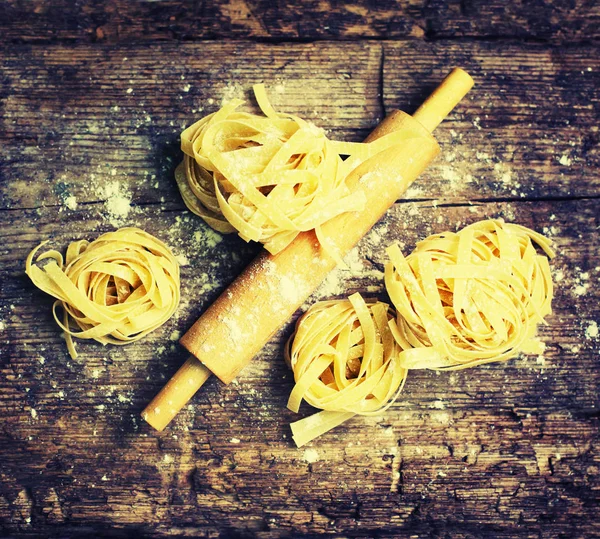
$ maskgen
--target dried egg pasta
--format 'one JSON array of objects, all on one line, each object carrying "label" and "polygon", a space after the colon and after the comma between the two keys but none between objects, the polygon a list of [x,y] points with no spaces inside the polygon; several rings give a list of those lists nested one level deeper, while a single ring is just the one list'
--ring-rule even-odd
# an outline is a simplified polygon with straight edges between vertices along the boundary
[{"label": "dried egg pasta", "polygon": [[293,370],[296,383],[288,401],[288,408],[297,413],[302,400],[324,411],[291,424],[293,436],[298,448],[356,414],[373,415],[382,412],[394,402],[402,388],[407,372],[399,364],[400,348],[394,340],[388,323],[395,317],[387,304],[379,302],[367,302],[357,293],[344,300],[325,301],[314,304],[298,321],[295,332],[286,348],[286,359]]},{"label": "dried egg pasta", "polygon": [[552,259],[554,255],[550,240],[525,227],[496,220],[486,220],[469,225],[457,233],[448,232],[431,236],[417,244],[416,248],[406,259],[396,244],[386,249],[390,260],[385,266],[385,286],[397,312],[397,319],[390,324],[396,341],[404,351],[401,355],[401,365],[407,369],[423,368],[453,370],[509,359],[519,353],[534,339],[537,327],[551,311],[553,288],[547,256],[537,253],[534,242]]},{"label": "dried egg pasta", "polygon": [[321,240],[320,226],[337,215],[364,209],[365,197],[362,190],[353,190],[345,183],[348,174],[366,160],[395,145],[401,144],[406,135],[395,131],[369,143],[346,143],[329,140],[322,130],[296,116],[275,112],[269,102],[263,85],[254,85],[254,93],[264,116],[237,111],[244,101],[235,98],[220,109],[188,127],[181,135],[181,147],[186,157],[176,170],[176,179],[186,205],[216,230],[224,233],[237,231],[244,240],[262,242],[270,253],[275,254],[284,249],[302,231],[314,230]]},{"label": "dried egg pasta", "polygon": [[[123,345],[141,338],[161,325],[173,314],[179,302],[180,292],[179,265],[169,248],[155,237],[137,228],[124,228],[104,234],[91,243],[84,240],[73,242],[68,247],[65,260],[60,252],[53,250],[46,251],[37,257],[36,262],[50,259],[42,268],[33,263],[36,254],[48,241],[42,243],[31,251],[26,261],[26,272],[36,286],[57,299],[53,306],[53,312],[56,322],[64,331],[69,353],[73,358],[77,357],[72,337],[95,340],[103,344]],[[57,311],[60,306],[63,310],[62,322]]]},{"label": "dried egg pasta", "polygon": [[477,222],[458,232],[434,235],[417,244],[416,249],[406,259],[396,244],[387,249],[390,260],[385,269],[385,284],[397,314],[384,303],[366,304],[358,293],[345,300],[318,302],[299,319],[291,346],[286,347],[286,359],[293,369],[296,384],[289,398],[288,407],[297,413],[302,399],[323,411],[291,424],[293,437],[298,447],[305,444],[357,414],[373,414],[383,411],[395,401],[403,386],[408,369],[425,368],[444,370],[461,369],[496,361],[506,360],[531,347],[538,326],[551,311],[553,289],[548,259],[536,251],[535,242],[551,259],[554,255],[550,240],[527,228],[497,220]]}]

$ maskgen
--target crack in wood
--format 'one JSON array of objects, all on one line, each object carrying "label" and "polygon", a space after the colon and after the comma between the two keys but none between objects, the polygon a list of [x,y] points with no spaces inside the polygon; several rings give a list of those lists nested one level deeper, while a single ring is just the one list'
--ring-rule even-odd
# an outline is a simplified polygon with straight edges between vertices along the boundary
[{"label": "crack in wood", "polygon": [[387,116],[385,101],[385,46],[382,44],[380,47],[380,58],[378,80],[378,96],[379,105],[381,109],[381,113],[380,118],[382,119]]},{"label": "crack in wood", "polygon": [[[426,30],[422,37],[406,36],[397,37],[369,35],[358,39],[354,36],[281,36],[228,36],[227,41],[231,42],[274,45],[297,44],[306,44],[355,42],[368,43],[396,43],[400,41],[410,42],[451,43],[459,45],[473,43],[488,43],[511,44],[517,42],[539,45],[543,45],[549,48],[564,49],[586,46],[595,47],[600,47],[600,38],[586,38],[570,41],[557,41],[556,39],[532,36],[525,37],[511,34],[461,35],[455,35]],[[105,45],[106,41],[97,41],[73,37],[55,38],[37,38],[33,40],[12,37],[4,41],[4,45],[29,47],[34,46],[38,47],[58,45]],[[223,42],[223,37],[207,36],[184,36],[166,41],[171,42],[209,44]],[[117,43],[124,46],[134,45],[138,42],[124,39]]]},{"label": "crack in wood", "polygon": [[[600,195],[590,195],[541,196],[511,197],[501,197],[473,198],[468,201],[453,202],[443,203],[445,202],[434,203],[441,199],[435,198],[402,198],[395,201],[395,205],[434,202],[430,207],[443,208],[451,208],[472,207],[478,204],[518,203],[545,202],[562,202],[591,201],[600,199]],[[63,208],[63,204],[50,204],[30,207],[8,207],[0,208],[0,212],[37,211],[37,210]],[[164,206],[165,202],[153,201],[146,201],[142,202],[131,203],[131,207],[146,207],[151,208]],[[105,200],[79,202],[80,206],[92,207],[103,204],[107,201]],[[187,212],[187,209],[181,207],[179,208],[160,208],[161,213]]]},{"label": "crack in wood", "polygon": [[405,198],[396,200],[395,204],[404,204],[434,202],[431,207],[441,208],[464,207],[472,207],[478,204],[520,203],[543,202],[562,202],[591,201],[600,199],[600,194],[596,195],[576,195],[554,196],[536,196],[514,197],[499,197],[473,198],[468,201],[448,202],[441,202],[437,203],[438,198]]}]

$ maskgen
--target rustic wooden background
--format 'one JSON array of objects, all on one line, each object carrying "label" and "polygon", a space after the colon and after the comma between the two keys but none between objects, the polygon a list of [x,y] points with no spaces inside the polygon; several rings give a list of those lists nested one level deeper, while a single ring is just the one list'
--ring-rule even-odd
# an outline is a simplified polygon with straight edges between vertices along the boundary
[{"label": "rustic wooden background", "polygon": [[[168,1],[0,0],[0,150],[0,535],[4,537],[313,537],[600,537],[599,337],[599,204],[600,4],[592,0],[392,0],[271,2],[266,0]],[[540,334],[547,347],[544,354],[450,374],[411,372],[401,399],[381,418],[355,419],[302,449],[293,447],[288,424],[297,417],[284,407],[293,382],[280,353],[291,326],[284,328],[233,385],[209,382],[167,431],[159,435],[138,418],[140,411],[186,357],[176,340],[257,251],[237,238],[216,236],[184,208],[173,179],[180,129],[234,96],[247,96],[252,83],[265,82],[275,106],[315,121],[336,137],[359,141],[393,107],[412,111],[452,66],[462,66],[475,77],[476,87],[436,133],[444,152],[350,256],[350,270],[336,272],[311,299],[348,295],[357,290],[384,297],[381,275],[384,246],[398,239],[407,253],[419,238],[485,218],[500,217],[534,228],[555,240],[559,255],[552,263],[557,288],[553,314]],[[26,253],[45,238],[56,248],[125,225],[139,226],[170,243],[182,261],[183,300],[176,315],[149,338],[124,348],[79,344],[80,358],[71,361],[50,313],[51,299],[33,287],[23,272]],[[130,211],[114,212],[113,201],[130,202]]]}]

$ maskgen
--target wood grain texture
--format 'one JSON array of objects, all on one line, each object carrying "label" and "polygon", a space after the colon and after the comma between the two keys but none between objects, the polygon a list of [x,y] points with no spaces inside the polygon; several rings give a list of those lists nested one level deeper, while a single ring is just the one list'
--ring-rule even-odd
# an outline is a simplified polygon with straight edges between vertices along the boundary
[{"label": "wood grain texture", "polygon": [[[121,180],[130,187],[137,204],[158,203],[165,189],[175,192],[171,171],[179,158],[178,137],[184,125],[218,108],[223,100],[237,95],[251,100],[251,84],[265,81],[275,107],[293,111],[329,130],[333,137],[361,141],[386,112],[398,107],[411,113],[453,65],[460,65],[474,75],[477,87],[435,134],[444,148],[444,159],[431,167],[410,197],[436,198],[444,191],[447,202],[494,198],[595,197],[600,181],[595,171],[600,164],[597,118],[600,100],[600,62],[595,47],[548,48],[538,45],[427,43],[416,42],[273,45],[228,42],[208,44],[163,44],[139,48],[132,46],[58,46],[30,49],[24,46],[7,50],[3,60],[1,135],[5,154],[4,206],[34,208],[44,204],[59,204],[72,194],[83,205],[99,200],[91,185],[103,178],[113,181]],[[180,199],[165,196],[167,207]],[[30,155],[44,156],[44,167]],[[82,170],[92,182],[80,182]],[[178,58],[158,63],[156,57]]]},{"label": "wood grain texture", "polygon": [[[191,534],[229,536],[235,532],[256,537],[285,537],[299,534],[338,533],[372,536],[378,529],[389,538],[405,533],[470,537],[493,534],[502,537],[542,534],[547,537],[589,535],[596,530],[595,507],[598,501],[598,341],[586,338],[586,328],[600,316],[596,292],[577,297],[573,285],[559,288],[549,326],[540,332],[547,345],[543,358],[525,357],[503,364],[443,375],[427,372],[412,373],[400,401],[384,417],[354,420],[312,444],[319,460],[292,446],[287,425],[295,416],[285,409],[292,379],[281,358],[281,347],[290,330],[289,324],[230,387],[211,381],[168,431],[158,435],[139,420],[138,413],[183,359],[182,351],[168,342],[171,331],[186,328],[197,305],[189,304],[198,289],[194,276],[208,264],[205,257],[183,268],[184,304],[175,318],[149,339],[124,348],[80,344],[81,359],[70,361],[49,313],[50,300],[27,284],[23,276],[4,277],[3,297],[12,297],[4,318],[7,328],[1,376],[2,415],[2,525],[6,532],[77,533],[78,526],[109,527],[157,536],[173,534],[180,528]],[[460,226],[480,218],[512,214],[513,220],[542,228],[550,215],[561,254],[552,267],[570,284],[585,269],[597,280],[598,269],[575,266],[585,259],[597,264],[598,240],[577,244],[569,238],[599,224],[595,204],[584,201],[569,202],[496,204],[442,208],[426,203],[398,203],[376,230],[358,248],[354,270],[344,275],[344,293],[359,290],[383,295],[382,281],[372,278],[382,262],[381,231],[388,228],[384,242],[400,237],[407,249],[426,233],[446,230],[446,221]],[[222,244],[213,252],[219,283],[233,273],[224,256],[233,250]],[[173,225],[173,217],[153,219],[149,210],[145,220],[136,216],[136,223],[157,234]],[[171,239],[184,253],[196,223],[189,223]],[[19,262],[33,242],[21,240],[22,249],[11,249]],[[85,216],[70,223],[76,231],[89,227]],[[46,211],[34,221],[41,228],[53,215]]]},{"label": "wood grain texture", "polygon": [[[0,536],[297,537],[323,535],[338,537],[592,537],[599,534],[599,342],[592,329],[600,319],[598,280],[600,276],[598,148],[598,48],[593,44],[563,47],[529,43],[382,41],[268,44],[255,42],[16,45],[3,49],[0,127]],[[539,333],[547,347],[542,356],[524,356],[508,362],[454,373],[413,372],[400,399],[382,418],[356,419],[315,441],[308,452],[294,448],[288,426],[297,417],[284,407],[293,382],[281,357],[292,320],[231,386],[210,381],[165,433],[155,433],[139,419],[139,413],[186,357],[175,340],[258,251],[232,235],[221,239],[185,210],[171,175],[179,158],[178,133],[194,118],[217,109],[223,98],[247,94],[251,83],[265,81],[276,108],[296,112],[348,140],[359,140],[394,106],[411,111],[453,64],[463,66],[477,78],[474,90],[436,133],[444,153],[352,254],[348,270],[337,270],[310,300],[347,295],[356,291],[385,298],[381,275],[384,246],[398,239],[406,253],[424,236],[490,217],[501,217],[544,232],[555,240],[560,254],[552,263],[557,289],[553,315]],[[81,342],[79,359],[71,361],[50,313],[51,299],[33,287],[22,270],[28,250],[47,237],[57,249],[80,237],[92,238],[119,225],[137,225],[169,243],[182,259],[182,303],[176,315],[147,339],[122,348]],[[110,214],[110,198],[117,195],[131,200],[131,211],[122,218]]]},{"label": "wood grain texture", "polygon": [[354,40],[368,38],[396,39],[401,38],[520,38],[561,43],[588,42],[600,38],[600,5],[592,0],[514,1],[490,0],[398,0],[339,2],[331,0],[303,0],[299,2],[272,2],[268,0],[218,0],[214,2],[146,1],[111,0],[104,2],[59,0],[51,2],[4,0],[0,3],[0,28],[5,41],[38,43],[55,41],[126,42],[169,40],[255,39],[264,41],[295,40],[303,41],[329,39]]}]

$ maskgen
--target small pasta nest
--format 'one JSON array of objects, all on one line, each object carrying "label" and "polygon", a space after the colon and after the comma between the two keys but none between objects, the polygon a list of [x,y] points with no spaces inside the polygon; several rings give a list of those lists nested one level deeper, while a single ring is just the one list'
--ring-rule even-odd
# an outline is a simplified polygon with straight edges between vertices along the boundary
[{"label": "small pasta nest", "polygon": [[218,111],[203,118],[186,129],[181,136],[181,147],[185,157],[174,174],[184,201],[191,211],[203,218],[208,225],[222,233],[237,232],[244,240],[261,242],[271,254],[276,254],[289,245],[299,233],[314,230],[321,244],[327,248],[327,242],[321,233],[321,225],[340,214],[363,210],[366,198],[363,191],[354,189],[347,182],[348,174],[367,159],[401,141],[401,135],[394,132],[368,144],[333,141],[325,136],[323,130],[295,115],[276,113],[269,102],[263,85],[255,85],[254,92],[264,116],[237,111],[244,101],[235,99],[227,103]]},{"label": "small pasta nest", "polygon": [[397,311],[396,321],[391,323],[394,337],[403,350],[402,365],[407,368],[460,369],[491,362],[506,360],[518,354],[534,337],[538,326],[551,311],[553,288],[548,259],[536,251],[535,242],[551,259],[554,254],[549,240],[533,231],[519,225],[505,223],[500,220],[486,220],[469,225],[457,233],[448,232],[431,236],[418,243],[416,248],[406,259],[396,244],[388,248],[389,263],[385,266],[385,283],[388,294]]},{"label": "small pasta nest", "polygon": [[[60,252],[53,250],[42,252],[35,261],[50,260],[41,268],[32,262],[37,253],[48,241],[42,243],[31,251],[26,261],[26,273],[37,287],[56,298],[53,308],[53,314],[57,323],[64,331],[69,353],[74,358],[78,357],[72,338],[93,339],[103,344],[123,345],[140,339],[161,325],[170,318],[179,304],[180,294],[179,265],[169,248],[160,240],[137,228],[124,228],[104,234],[91,243],[85,240],[74,242],[69,245],[65,260]],[[60,307],[63,311],[62,321],[57,311]]]},{"label": "small pasta nest", "polygon": [[394,339],[389,326],[395,315],[387,304],[380,302],[367,302],[357,293],[344,300],[325,301],[314,304],[298,321],[295,332],[286,346],[286,359],[293,371],[296,383],[288,402],[288,408],[297,412],[303,399],[313,406],[332,413],[323,415],[317,414],[318,418],[308,418],[310,426],[303,419],[292,426],[296,443],[300,446],[331,428],[330,421],[343,421],[354,414],[373,415],[382,412],[394,402],[401,390],[406,376],[406,370],[401,367],[399,361],[401,349]]}]

